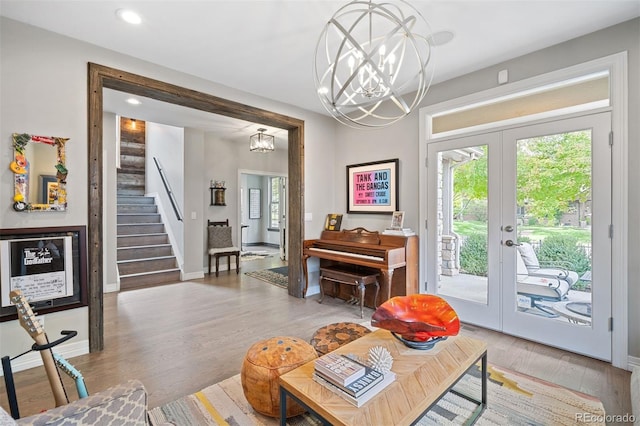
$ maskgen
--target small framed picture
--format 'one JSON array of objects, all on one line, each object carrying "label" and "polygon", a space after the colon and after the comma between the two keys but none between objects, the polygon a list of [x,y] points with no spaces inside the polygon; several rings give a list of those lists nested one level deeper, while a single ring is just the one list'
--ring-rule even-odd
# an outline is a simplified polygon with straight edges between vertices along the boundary
[{"label": "small framed picture", "polygon": [[324,228],[325,230],[334,231],[339,231],[341,226],[342,216],[342,214],[328,214],[326,219]]},{"label": "small framed picture", "polygon": [[402,229],[403,225],[404,217],[404,211],[394,211],[392,215],[391,225],[391,229]]}]

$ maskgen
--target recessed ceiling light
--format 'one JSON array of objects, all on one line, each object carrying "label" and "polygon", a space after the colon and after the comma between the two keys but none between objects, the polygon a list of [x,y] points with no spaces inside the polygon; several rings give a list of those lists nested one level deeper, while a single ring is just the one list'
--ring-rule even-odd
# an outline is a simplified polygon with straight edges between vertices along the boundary
[{"label": "recessed ceiling light", "polygon": [[129,98],[128,100],[127,98],[127,103],[134,105],[140,105],[141,103],[140,101],[134,98]]},{"label": "recessed ceiling light", "polygon": [[116,12],[117,16],[124,21],[131,24],[140,24],[142,21],[141,17],[135,12],[131,10],[125,9],[118,9]]}]

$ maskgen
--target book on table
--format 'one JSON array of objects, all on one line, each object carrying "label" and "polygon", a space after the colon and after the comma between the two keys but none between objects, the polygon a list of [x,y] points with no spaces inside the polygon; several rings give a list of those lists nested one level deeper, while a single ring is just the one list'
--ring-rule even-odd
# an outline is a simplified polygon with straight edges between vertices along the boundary
[{"label": "book on table", "polygon": [[382,375],[382,379],[374,384],[366,388],[365,392],[356,397],[346,392],[340,387],[324,378],[315,372],[313,375],[313,379],[320,385],[343,398],[355,406],[359,408],[396,380],[396,374],[391,371]]},{"label": "book on table", "polygon": [[329,353],[315,360],[315,371],[316,371],[333,382],[342,386],[348,385],[365,375],[367,367],[346,356],[333,353]]},{"label": "book on table", "polygon": [[358,397],[363,394],[376,384],[384,379],[384,375],[380,372],[367,366],[363,366],[365,369],[365,374],[354,381],[344,385],[323,374],[321,371],[315,370],[316,375],[339,388],[344,392],[354,397]]}]

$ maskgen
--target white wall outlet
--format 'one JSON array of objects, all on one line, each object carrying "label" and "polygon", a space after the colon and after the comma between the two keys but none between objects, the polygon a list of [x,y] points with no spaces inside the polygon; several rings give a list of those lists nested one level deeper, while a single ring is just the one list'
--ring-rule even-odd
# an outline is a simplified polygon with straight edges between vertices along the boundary
[{"label": "white wall outlet", "polygon": [[197,219],[197,213],[194,211],[192,211],[191,214],[191,219],[193,220]]},{"label": "white wall outlet", "polygon": [[310,212],[305,212],[305,221],[310,221],[314,220],[312,218],[312,213]]}]

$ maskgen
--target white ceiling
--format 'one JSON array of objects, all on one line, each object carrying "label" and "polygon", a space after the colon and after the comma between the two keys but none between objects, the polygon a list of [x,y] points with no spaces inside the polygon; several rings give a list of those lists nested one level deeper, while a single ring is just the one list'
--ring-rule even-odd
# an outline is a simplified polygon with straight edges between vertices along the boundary
[{"label": "white ceiling", "polygon": [[[313,58],[317,40],[326,22],[347,1],[313,0],[213,0],[187,1],[113,0],[109,1],[89,0],[0,0],[0,15],[62,34],[231,87],[321,113],[326,113],[315,93],[312,70]],[[411,5],[419,9],[431,26],[433,32],[450,31],[455,35],[452,41],[434,49],[435,71],[434,84],[640,16],[640,0],[446,0],[410,0]],[[138,12],[143,18],[142,25],[132,26],[117,19],[115,11],[120,8],[129,8]],[[231,126],[235,132],[244,127],[247,134],[252,134],[259,126],[246,123],[224,124],[216,120],[215,126]],[[198,127],[212,127],[210,117],[193,118]],[[120,109],[117,104],[123,100],[109,96],[109,108]]]}]

